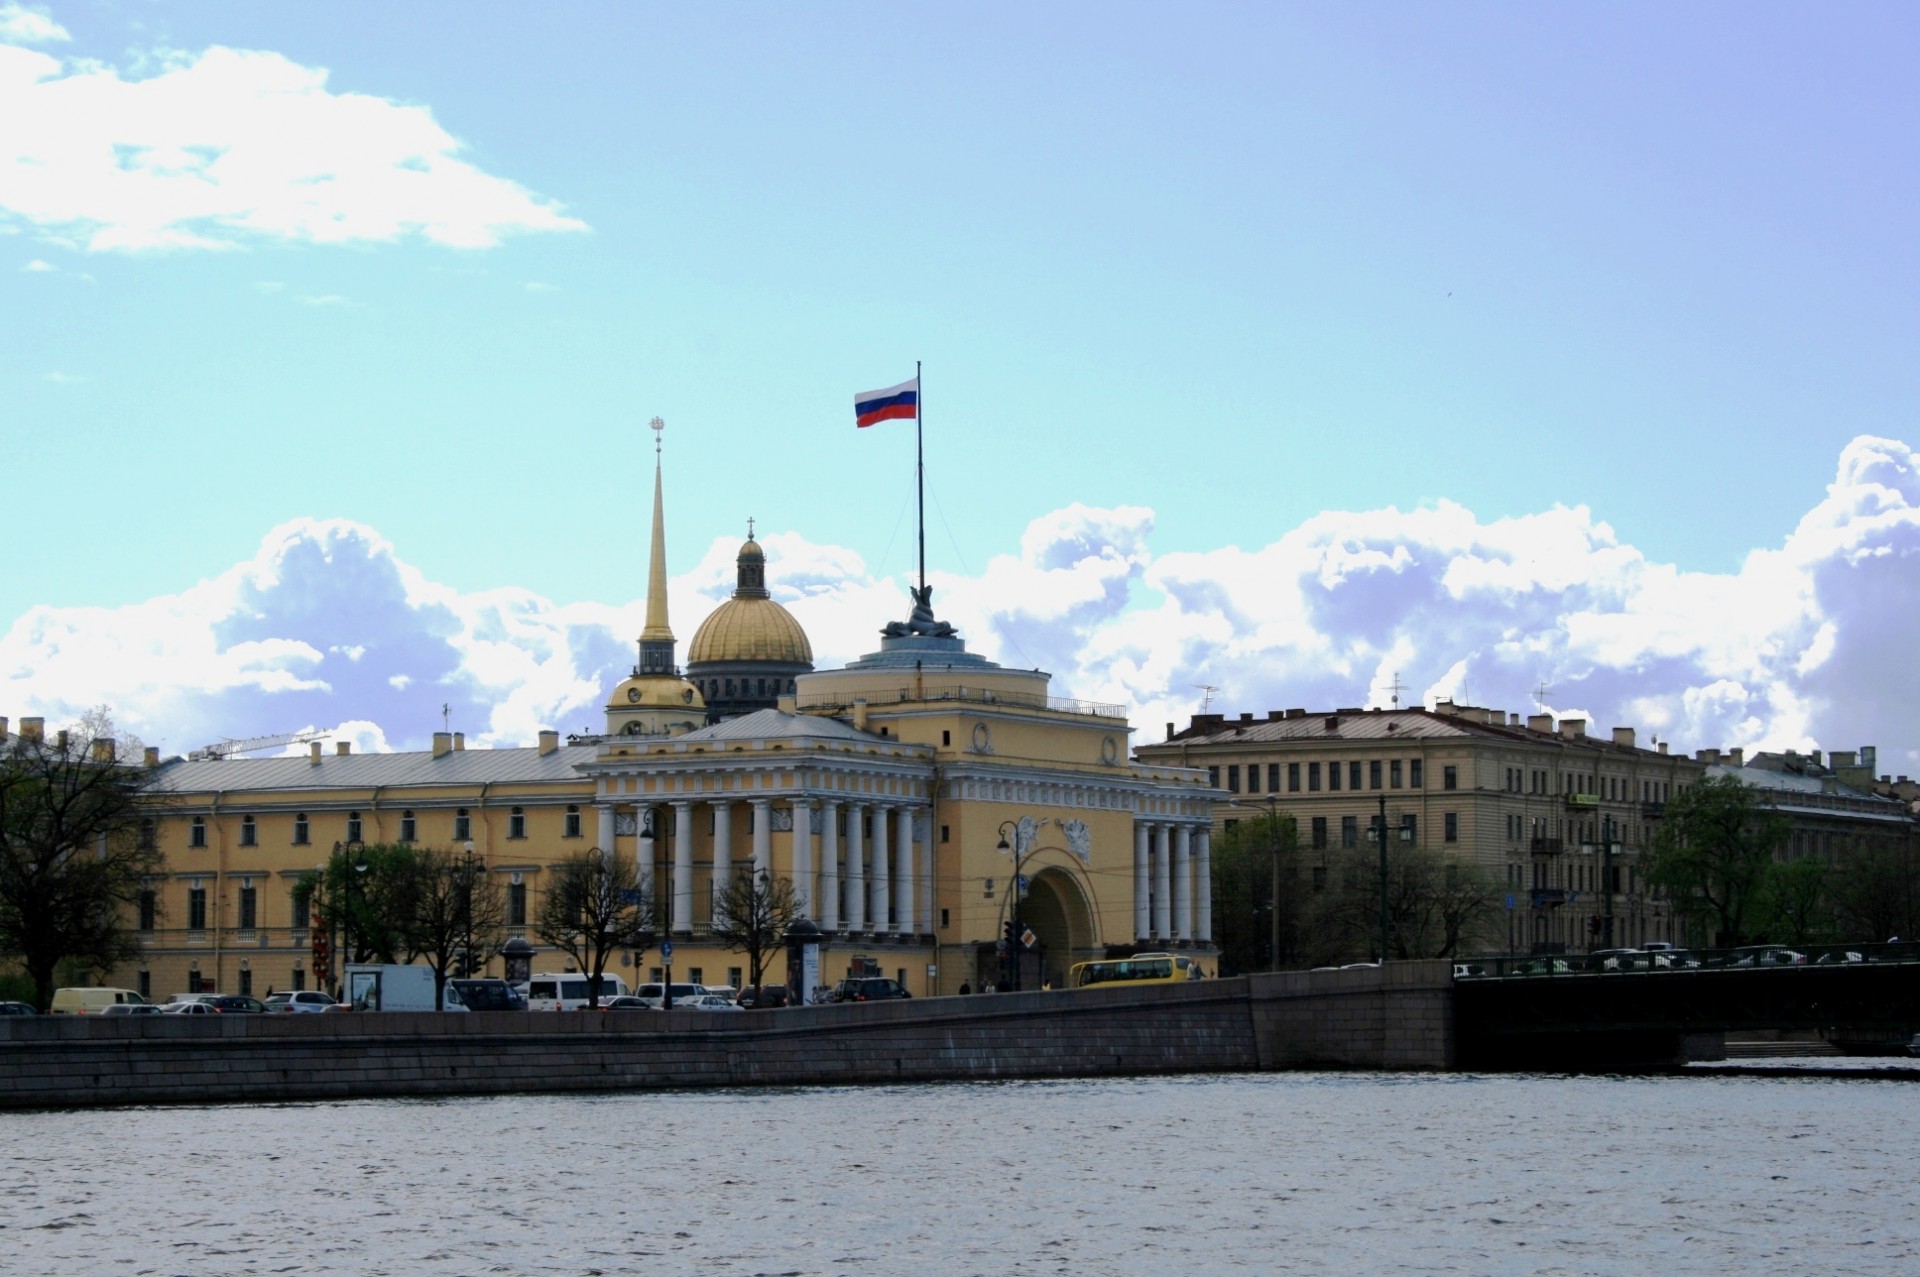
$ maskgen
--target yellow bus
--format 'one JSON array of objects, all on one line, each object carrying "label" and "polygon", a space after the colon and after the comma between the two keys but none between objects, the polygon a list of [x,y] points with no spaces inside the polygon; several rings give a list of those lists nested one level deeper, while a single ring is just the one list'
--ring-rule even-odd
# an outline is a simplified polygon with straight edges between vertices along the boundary
[{"label": "yellow bus", "polygon": [[1202,970],[1190,957],[1160,952],[1137,954],[1130,958],[1077,963],[1069,970],[1072,987],[1088,987],[1107,984],[1174,983],[1204,978]]}]

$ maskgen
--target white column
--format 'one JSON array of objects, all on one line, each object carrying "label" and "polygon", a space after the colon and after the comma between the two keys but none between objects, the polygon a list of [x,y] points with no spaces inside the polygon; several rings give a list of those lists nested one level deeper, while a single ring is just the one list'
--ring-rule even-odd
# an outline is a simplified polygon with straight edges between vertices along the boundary
[{"label": "white column", "polygon": [[1151,936],[1151,902],[1150,849],[1151,827],[1145,822],[1136,820],[1134,827],[1135,839],[1134,874],[1134,926],[1137,941],[1145,941]]},{"label": "white column", "polygon": [[846,899],[847,908],[846,929],[851,933],[859,933],[867,930],[867,888],[863,864],[864,850],[864,834],[863,825],[868,809],[864,804],[850,804],[848,815],[847,870],[847,884]]},{"label": "white column", "polygon": [[893,931],[901,935],[916,933],[914,862],[913,809],[908,806],[896,809],[898,834],[895,852],[897,871],[894,883],[895,917],[897,921]]},{"label": "white column", "polygon": [[711,806],[714,821],[712,882],[715,896],[724,890],[732,875],[731,826],[731,801],[718,801]]},{"label": "white column", "polygon": [[1195,939],[1203,943],[1212,943],[1212,915],[1210,841],[1210,829],[1203,826],[1196,832],[1196,882],[1198,897],[1197,921]]},{"label": "white column", "polygon": [[1171,936],[1171,876],[1169,839],[1170,825],[1158,822],[1154,827],[1153,868],[1154,881],[1153,938],[1164,940]]},{"label": "white column", "polygon": [[877,934],[893,930],[889,924],[889,823],[891,808],[877,804],[874,808],[871,890],[871,910],[870,929]]},{"label": "white column", "polygon": [[814,897],[812,811],[811,799],[797,797],[790,802],[792,817],[791,854],[791,869],[799,915],[809,918],[814,916]]},{"label": "white column", "polygon": [[838,820],[840,804],[836,801],[827,800],[822,803],[823,818],[820,889],[821,905],[819,923],[823,931],[831,933],[839,930],[841,925]]},{"label": "white column", "polygon": [[636,875],[639,886],[651,904],[657,905],[654,889],[655,844],[652,835],[648,834],[649,821],[654,809],[649,803],[635,806],[636,832]]},{"label": "white column", "polygon": [[928,820],[925,837],[919,840],[916,862],[916,871],[919,884],[917,914],[925,933],[934,933],[937,929],[937,916],[935,912],[935,868],[938,844],[938,832],[933,822],[934,811],[930,806],[926,812]]},{"label": "white column", "polygon": [[614,850],[615,838],[615,811],[611,802],[597,806],[597,845],[602,851],[610,854]]},{"label": "white column", "polygon": [[754,873],[771,875],[771,822],[770,799],[752,799],[751,803],[753,824],[752,840]]},{"label": "white column", "polygon": [[1192,939],[1191,857],[1190,852],[1191,826],[1183,823],[1175,828],[1173,876],[1174,939],[1184,941]]},{"label": "white column", "polygon": [[691,814],[693,803],[686,801],[671,803],[674,814],[674,856],[672,870],[672,930],[680,935],[690,933],[692,928],[693,883],[693,822]]}]

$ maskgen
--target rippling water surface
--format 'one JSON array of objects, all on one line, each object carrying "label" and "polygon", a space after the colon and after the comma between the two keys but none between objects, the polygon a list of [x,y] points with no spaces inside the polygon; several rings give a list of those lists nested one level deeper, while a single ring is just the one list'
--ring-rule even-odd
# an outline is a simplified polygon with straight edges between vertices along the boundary
[{"label": "rippling water surface", "polygon": [[1795,1077],[1599,1078],[1285,1074],[1152,1079],[0,1114],[0,1272],[62,1274],[1175,1274],[1220,1272],[1543,1274],[1920,1274],[1920,1089],[1901,1082]]}]

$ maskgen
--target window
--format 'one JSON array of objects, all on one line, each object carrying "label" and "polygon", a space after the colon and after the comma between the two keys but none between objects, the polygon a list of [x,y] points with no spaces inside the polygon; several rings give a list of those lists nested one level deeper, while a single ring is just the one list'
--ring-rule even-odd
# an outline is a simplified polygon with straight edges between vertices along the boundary
[{"label": "window", "polygon": [[205,848],[207,844],[207,831],[205,818],[201,816],[194,816],[191,823],[189,838],[189,847],[194,848]]},{"label": "window", "polygon": [[1402,816],[1402,838],[1407,845],[1418,846],[1417,821],[1416,815],[1409,813]]},{"label": "window", "polygon": [[305,981],[306,973],[303,967],[295,966],[291,974],[291,989],[296,992],[305,990]]},{"label": "window", "polygon": [[1299,792],[1301,787],[1300,764],[1296,763],[1288,763],[1288,792]]},{"label": "window", "polygon": [[1260,768],[1258,764],[1248,764],[1247,769],[1247,793],[1256,794],[1260,792]]},{"label": "window", "polygon": [[1280,792],[1280,767],[1278,763],[1269,763],[1267,767],[1266,788],[1269,793],[1275,793]]},{"label": "window", "polygon": [[404,810],[401,817],[399,828],[399,841],[403,843],[410,843],[416,840],[417,834],[417,822],[413,810]]},{"label": "window", "polygon": [[1379,790],[1382,786],[1382,764],[1380,760],[1370,760],[1369,765],[1369,789]]},{"label": "window", "polygon": [[704,984],[704,979],[703,968],[688,967],[687,976],[688,981],[694,984]]},{"label": "window", "polygon": [[1240,765],[1228,765],[1227,770],[1227,788],[1229,793],[1236,793],[1240,791]]},{"label": "window", "polygon": [[1328,764],[1328,789],[1332,791],[1339,791],[1342,787],[1341,783],[1342,773],[1342,764],[1336,761]]},{"label": "window", "polygon": [[205,888],[196,885],[190,888],[188,895],[188,930],[205,931],[207,923],[207,900]]},{"label": "window", "polygon": [[196,965],[188,971],[188,993],[198,993],[208,991],[203,983],[202,977]]},{"label": "window", "polygon": [[1213,788],[1219,788],[1220,778],[1220,770],[1218,766],[1209,766],[1207,769],[1209,786]]},{"label": "window", "polygon": [[310,841],[310,828],[307,814],[303,812],[295,815],[293,826],[292,844],[297,845],[307,845]]},{"label": "window", "polygon": [[1424,759],[1414,758],[1409,762],[1409,782],[1411,787],[1416,788],[1424,787]]},{"label": "window", "polygon": [[1355,760],[1349,763],[1349,779],[1348,788],[1357,791],[1362,788],[1362,762]]},{"label": "window", "polygon": [[1308,781],[1308,791],[1317,793],[1321,788],[1321,764],[1317,762],[1312,762],[1307,765]]},{"label": "window", "polygon": [[947,908],[940,909],[940,928],[947,929],[950,924],[950,912]]},{"label": "window", "polygon": [[468,809],[461,808],[456,811],[453,826],[453,841],[458,842],[471,841],[471,822]]},{"label": "window", "polygon": [[516,806],[511,809],[509,820],[508,839],[524,839],[526,835],[526,819],[523,807]]},{"label": "window", "polygon": [[349,813],[346,824],[346,842],[362,842],[362,824],[361,815],[358,811]]},{"label": "window", "polygon": [[155,820],[150,817],[141,819],[138,831],[138,849],[146,851],[153,851],[157,846],[157,829]]},{"label": "window", "polygon": [[143,970],[138,973],[138,985],[137,992],[145,999],[151,1000],[151,971]]},{"label": "window", "polygon": [[1454,843],[1458,841],[1458,813],[1449,811],[1443,814],[1443,823],[1444,827],[1443,838],[1446,843]]},{"label": "window", "polygon": [[239,996],[251,997],[253,992],[252,972],[249,966],[243,966],[239,973]]},{"label": "window", "polygon": [[940,843],[945,844],[950,843],[950,827],[943,823],[940,828]]},{"label": "window", "polygon": [[246,847],[252,847],[257,845],[257,825],[253,815],[249,814],[242,818],[240,830],[239,845]]},{"label": "window", "polygon": [[527,903],[526,886],[522,881],[509,884],[507,900],[507,926],[518,928],[527,926]]},{"label": "window", "polygon": [[1394,789],[1402,788],[1402,761],[1398,759],[1390,760],[1389,767],[1390,787]]},{"label": "window", "polygon": [[[581,815],[578,805],[569,805],[566,810],[564,821],[563,838],[581,838]],[[710,824],[713,819],[711,809],[709,813]]]},{"label": "window", "polygon": [[311,898],[309,894],[297,893],[292,898],[291,907],[292,927],[296,929],[308,929],[311,924]]},{"label": "window", "polygon": [[138,902],[138,929],[143,932],[152,932],[156,929],[157,909],[157,893],[151,888],[140,891]]},{"label": "window", "polygon": [[1443,767],[1443,789],[1450,791],[1457,789],[1457,767],[1449,765]]},{"label": "window", "polygon": [[1358,832],[1357,817],[1349,815],[1341,817],[1341,847],[1346,848],[1354,848],[1358,846]]},{"label": "window", "polygon": [[951,746],[951,734],[949,729],[942,729],[942,746]]},{"label": "window", "polygon": [[250,882],[244,881],[238,893],[238,929],[248,931],[255,929],[257,921],[257,892]]},{"label": "window", "polygon": [[1325,849],[1328,844],[1328,821],[1326,817],[1313,817],[1311,821],[1311,846],[1315,849]]}]

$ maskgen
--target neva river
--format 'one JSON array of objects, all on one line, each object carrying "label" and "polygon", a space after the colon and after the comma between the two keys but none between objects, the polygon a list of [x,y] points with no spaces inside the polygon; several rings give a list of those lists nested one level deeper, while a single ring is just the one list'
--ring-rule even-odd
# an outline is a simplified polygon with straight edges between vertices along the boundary
[{"label": "neva river", "polygon": [[908,1274],[1532,1274],[1891,1275],[1920,1273],[1920,1088],[1902,1081],[1781,1076],[1649,1078],[1306,1074],[69,1112],[0,1115],[0,1270],[8,1274]]}]

